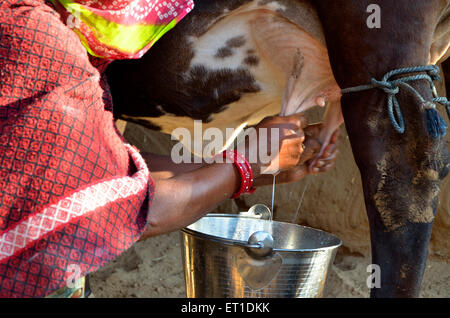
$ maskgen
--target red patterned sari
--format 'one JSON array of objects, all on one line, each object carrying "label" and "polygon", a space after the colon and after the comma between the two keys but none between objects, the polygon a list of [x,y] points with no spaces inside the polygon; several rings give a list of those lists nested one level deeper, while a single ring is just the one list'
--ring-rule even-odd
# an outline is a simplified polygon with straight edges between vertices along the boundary
[{"label": "red patterned sari", "polygon": [[[40,297],[49,295],[72,281],[75,275],[81,277],[100,268],[134,244],[144,231],[154,188],[147,166],[137,150],[125,142],[115,128],[109,91],[100,73],[107,63],[89,57],[87,51],[106,58],[134,58],[142,55],[167,28],[155,28],[160,32],[153,36],[145,29],[139,38],[140,44],[119,42],[108,45],[96,29],[92,28],[84,35],[68,27],[52,5],[44,0],[2,0],[0,4],[0,297]],[[115,20],[116,24],[131,25],[139,21]],[[91,23],[82,16],[80,28],[87,27]],[[189,4],[178,16],[185,14],[193,7]],[[97,11],[97,18],[110,19]],[[144,1],[158,4],[163,1]]]}]

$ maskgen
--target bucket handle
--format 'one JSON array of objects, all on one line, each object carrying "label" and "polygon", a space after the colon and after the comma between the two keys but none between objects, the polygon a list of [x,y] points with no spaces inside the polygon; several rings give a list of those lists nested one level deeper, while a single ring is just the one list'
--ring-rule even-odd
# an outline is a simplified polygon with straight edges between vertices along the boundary
[{"label": "bucket handle", "polygon": [[271,212],[269,208],[263,204],[255,204],[246,212],[241,212],[238,214],[242,217],[256,218],[258,219],[267,220],[271,219]]},{"label": "bucket handle", "polygon": [[234,245],[246,248],[253,249],[262,249],[264,246],[263,242],[258,242],[255,244],[250,244],[249,242],[241,241],[235,241],[237,240],[233,241],[233,245]]},{"label": "bucket handle", "polygon": [[247,242],[243,241],[238,241],[240,240],[233,241],[233,244],[241,247],[245,248],[248,253],[253,257],[258,258],[263,258],[269,256],[273,254],[273,248],[274,244],[273,242],[273,238],[268,232],[262,231],[257,231],[252,234],[249,238]]}]

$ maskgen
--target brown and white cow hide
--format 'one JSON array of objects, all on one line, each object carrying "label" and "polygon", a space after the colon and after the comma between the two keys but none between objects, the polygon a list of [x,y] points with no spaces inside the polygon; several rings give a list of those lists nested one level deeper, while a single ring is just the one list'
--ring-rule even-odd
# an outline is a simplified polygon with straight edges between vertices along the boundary
[{"label": "brown and white cow hide", "polygon": [[[227,147],[246,126],[256,124],[266,116],[279,114],[287,82],[295,67],[297,72],[292,94],[282,114],[287,115],[304,111],[314,106],[328,106],[324,119],[327,128],[320,137],[325,145],[332,133],[343,121],[340,109],[340,90],[335,81],[331,69],[320,22],[315,11],[308,1],[289,0],[277,1],[197,1],[195,10],[156,44],[142,60],[113,65],[110,77],[116,111],[123,119],[135,121],[169,134],[180,127],[189,129],[194,139],[194,119],[202,120],[202,129],[219,128],[225,136],[226,127],[235,129],[235,134],[229,136],[222,146]],[[185,145],[194,145],[193,140],[189,140]]]}]

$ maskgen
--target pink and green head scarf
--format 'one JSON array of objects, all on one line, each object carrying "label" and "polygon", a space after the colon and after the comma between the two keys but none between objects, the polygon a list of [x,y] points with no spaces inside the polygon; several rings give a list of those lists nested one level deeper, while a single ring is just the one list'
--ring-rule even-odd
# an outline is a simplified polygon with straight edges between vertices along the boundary
[{"label": "pink and green head scarf", "polygon": [[84,46],[91,55],[102,58],[113,59],[128,59],[139,58],[163,35],[172,28],[188,13],[194,8],[194,0],[51,0],[67,25],[76,32]]}]

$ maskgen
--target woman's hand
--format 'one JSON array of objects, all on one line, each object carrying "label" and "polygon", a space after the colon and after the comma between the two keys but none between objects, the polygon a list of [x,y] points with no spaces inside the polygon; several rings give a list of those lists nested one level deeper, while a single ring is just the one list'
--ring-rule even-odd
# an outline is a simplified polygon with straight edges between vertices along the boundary
[{"label": "woman's hand", "polygon": [[250,135],[246,142],[246,151],[245,155],[252,166],[254,177],[256,179],[263,175],[275,174],[281,171],[293,168],[299,164],[304,148],[303,143],[305,140],[305,134],[303,128],[307,127],[307,120],[305,116],[301,114],[296,114],[289,116],[266,117],[256,126],[249,129],[255,129],[256,134]]},{"label": "woman's hand", "polygon": [[[304,150],[297,165],[291,168],[280,172],[276,177],[276,181],[278,184],[295,182],[305,177],[310,174],[314,175],[329,171],[334,167],[338,152],[337,145],[340,132],[338,128],[332,136],[329,145],[325,147],[320,157],[316,158],[322,147],[321,143],[318,140],[319,133],[322,128],[322,124],[315,124],[307,126],[304,130],[305,136],[304,146]],[[272,184],[273,180],[272,175],[260,175],[255,181],[255,186],[262,186]]]},{"label": "woman's hand", "polygon": [[[313,158],[308,160],[308,164],[310,173],[314,175],[317,174],[329,171],[333,167],[334,167],[338,152],[337,145],[340,133],[339,127],[333,134],[328,145],[323,149],[322,153],[319,158]],[[305,133],[308,137],[314,138],[318,138],[320,132],[322,128],[322,124],[311,125],[305,129]]]}]

